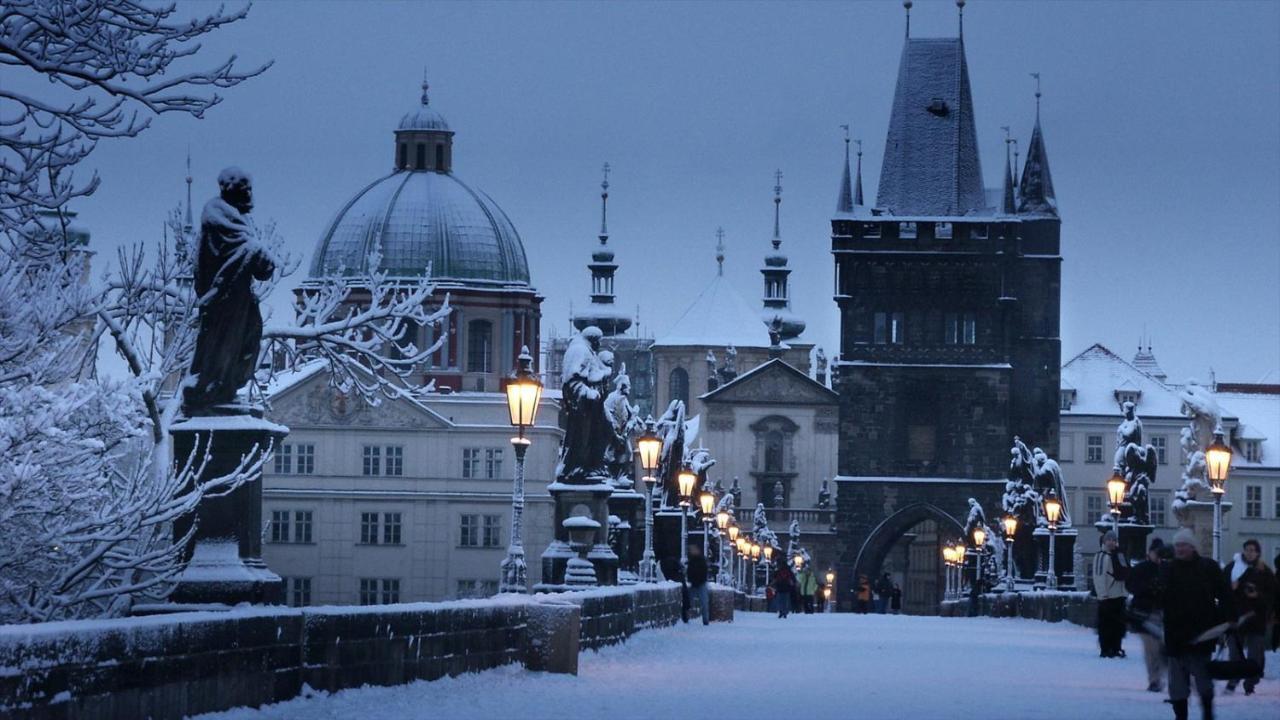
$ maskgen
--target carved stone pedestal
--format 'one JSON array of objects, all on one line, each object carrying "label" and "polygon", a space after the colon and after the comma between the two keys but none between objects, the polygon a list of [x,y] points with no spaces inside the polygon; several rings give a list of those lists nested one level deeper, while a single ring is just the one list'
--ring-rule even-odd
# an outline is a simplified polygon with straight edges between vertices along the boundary
[{"label": "carved stone pedestal", "polygon": [[[170,602],[178,605],[197,604],[280,604],[283,600],[282,579],[267,568],[261,557],[262,531],[262,484],[260,478],[245,483],[227,495],[203,498],[195,513],[174,521],[175,537],[182,538],[196,522],[195,533],[184,554],[187,565],[170,597]],[[253,414],[204,416],[179,420],[171,428],[175,463],[181,465],[191,458],[198,466],[206,452],[210,455],[201,475],[204,481],[234,472],[244,459],[252,460],[279,447],[289,428],[262,419],[258,410]]]},{"label": "carved stone pedestal", "polygon": [[[1076,586],[1073,556],[1078,533],[1075,528],[1065,528],[1055,532],[1054,564],[1057,570],[1057,590],[1075,590]],[[1033,534],[1034,543],[1036,547],[1038,560],[1034,583],[1036,588],[1048,588],[1048,578],[1050,534],[1047,528],[1037,527]]]},{"label": "carved stone pedestal", "polygon": [[[1204,557],[1212,557],[1214,504],[1211,500],[1190,500],[1176,515],[1180,526],[1190,529],[1196,537],[1198,553]],[[1224,500],[1221,506],[1223,518],[1223,534],[1225,538],[1226,517],[1232,506],[1231,502]],[[1228,559],[1240,548],[1230,548],[1224,546],[1221,551],[1222,559]],[[1210,496],[1206,491],[1202,496]]]},{"label": "carved stone pedestal", "polygon": [[[1154,529],[1154,525],[1140,525],[1132,523],[1126,523],[1122,521],[1118,526],[1118,542],[1119,550],[1133,563],[1145,558],[1147,545],[1147,538]],[[1115,528],[1110,520],[1101,520],[1094,524],[1100,536]]]},{"label": "carved stone pedestal", "polygon": [[[595,585],[617,585],[619,559],[608,543],[608,500],[614,491],[614,487],[605,482],[587,485],[568,484],[556,482],[547,487],[555,502],[554,530],[556,536],[542,556],[542,582],[535,586],[535,591],[549,592],[586,587],[587,576],[579,561],[572,576],[574,583],[567,583],[566,572],[571,558],[589,562],[594,570]],[[577,518],[593,521],[595,525],[589,528]]]}]

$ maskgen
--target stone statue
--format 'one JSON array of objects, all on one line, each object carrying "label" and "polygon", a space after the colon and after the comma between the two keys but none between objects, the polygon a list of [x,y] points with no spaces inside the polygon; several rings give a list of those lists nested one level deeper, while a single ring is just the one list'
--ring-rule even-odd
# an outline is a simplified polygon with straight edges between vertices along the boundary
[{"label": "stone statue", "polygon": [[1182,415],[1188,418],[1188,426],[1181,431],[1180,443],[1183,456],[1186,460],[1183,470],[1181,487],[1175,492],[1172,506],[1181,526],[1189,525],[1188,501],[1208,499],[1209,488],[1204,450],[1211,444],[1214,431],[1221,425],[1221,411],[1211,390],[1191,381],[1180,393]]},{"label": "stone statue", "polygon": [[775,480],[772,488],[773,494],[773,502],[772,506],[779,508],[785,507],[785,488],[781,480]]},{"label": "stone statue", "polygon": [[630,478],[633,468],[631,437],[638,429],[640,424],[639,410],[637,406],[630,403],[631,383],[624,363],[613,378],[613,390],[605,399],[604,408],[612,433],[606,452],[606,463],[611,477],[617,484],[631,486]]},{"label": "stone statue", "polygon": [[657,473],[657,477],[662,489],[662,499],[663,507],[675,507],[680,501],[677,477],[685,456],[685,439],[686,435],[685,404],[679,400],[673,400],[657,423],[658,433],[663,439],[662,452]]},{"label": "stone statue", "polygon": [[1058,524],[1059,528],[1072,527],[1068,501],[1060,465],[1046,454],[1041,448],[1035,447],[1032,452],[1033,489],[1043,498],[1051,489],[1059,500],[1061,507]]},{"label": "stone statue", "polygon": [[1122,404],[1123,419],[1117,427],[1116,436],[1116,446],[1114,467],[1118,470],[1123,467],[1123,462],[1127,447],[1130,443],[1142,447],[1143,425],[1141,421],[1136,415],[1136,407],[1133,402],[1127,401]]},{"label": "stone statue", "polygon": [[770,348],[775,350],[781,348],[781,336],[783,324],[780,317],[775,316],[770,322],[768,326],[768,331],[770,342]]},{"label": "stone statue", "polygon": [[821,486],[818,494],[817,507],[824,510],[829,508],[831,503],[831,495],[828,488],[828,482],[825,478],[821,484]]},{"label": "stone statue", "polygon": [[734,507],[742,507],[742,502],[741,500],[742,492],[740,485],[740,480],[738,476],[734,476],[729,492],[734,498]]},{"label": "stone statue", "polygon": [[767,515],[763,503],[758,503],[753,515],[753,533],[758,534],[763,530],[767,530],[768,524]]},{"label": "stone statue", "polygon": [[1141,420],[1137,417],[1134,403],[1126,401],[1122,406],[1123,418],[1116,430],[1117,447],[1115,453],[1114,472],[1124,478],[1126,485],[1125,502],[1119,510],[1119,522],[1149,524],[1149,486],[1155,482],[1157,466],[1157,452],[1153,445],[1143,445],[1143,428]]},{"label": "stone statue", "polygon": [[255,240],[253,229],[245,216],[253,210],[252,181],[248,174],[234,166],[222,170],[218,177],[220,196],[209,200],[203,208],[193,285],[197,298],[199,327],[191,369],[195,384],[184,389],[184,412],[188,415],[235,414],[236,393],[252,378],[261,345],[262,320],[252,283],[270,279],[275,270],[275,262],[270,251]]},{"label": "stone statue", "polygon": [[790,539],[793,544],[798,545],[800,540],[800,530],[798,520],[793,519],[789,526],[788,532]]},{"label": "stone statue", "polygon": [[562,408],[565,435],[562,441],[556,476],[558,481],[573,484],[593,484],[607,482],[609,475],[605,455],[613,436],[612,427],[604,408],[605,395],[610,369],[600,356],[599,348],[602,332],[596,326],[588,326],[571,338],[565,351],[563,363]]},{"label": "stone statue", "polygon": [[816,378],[817,382],[825,386],[827,385],[828,365],[828,359],[822,347],[818,347],[815,352]]},{"label": "stone statue", "polygon": [[987,528],[985,515],[984,511],[980,503],[974,498],[968,498],[969,510],[964,528],[964,534],[966,543],[972,542],[973,536],[973,530],[978,527]]}]

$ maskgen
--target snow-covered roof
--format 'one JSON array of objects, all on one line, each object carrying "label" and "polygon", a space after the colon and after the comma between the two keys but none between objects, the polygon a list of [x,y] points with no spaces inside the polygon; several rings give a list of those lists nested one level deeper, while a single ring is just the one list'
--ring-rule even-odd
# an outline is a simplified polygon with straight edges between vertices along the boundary
[{"label": "snow-covered roof", "polygon": [[722,347],[726,346],[764,348],[770,346],[768,330],[761,318],[760,311],[752,306],[723,275],[717,274],[664,336],[656,339],[653,346],[699,346]]},{"label": "snow-covered roof", "polygon": [[[779,358],[772,358],[725,384],[700,396],[704,402],[729,394],[735,389],[751,382],[756,378],[772,369],[776,369],[794,376],[821,396],[826,396],[833,402],[839,398],[838,393],[816,381],[800,370]],[[796,401],[803,401],[804,398],[796,397]]]},{"label": "snow-covered roof", "polygon": [[1224,414],[1239,418],[1240,423],[1234,435],[1240,439],[1260,442],[1261,458],[1259,462],[1249,462],[1241,451],[1234,454],[1232,461],[1233,466],[1260,467],[1280,467],[1280,394],[1274,393],[1219,392],[1214,395],[1222,406]]},{"label": "snow-covered roof", "polygon": [[1144,372],[1101,344],[1095,344],[1063,365],[1061,372],[1061,387],[1076,390],[1076,397],[1070,408],[1061,412],[1070,415],[1088,415],[1119,416],[1120,410],[1116,395],[1117,390],[1140,393],[1137,408],[1139,417],[1181,417],[1182,402],[1177,388],[1165,384]]},{"label": "snow-covered roof", "polygon": [[322,371],[328,364],[328,360],[317,358],[300,364],[293,368],[287,369],[274,373],[263,389],[263,395],[268,398],[272,398],[284,391],[300,383]]},{"label": "snow-covered roof", "polygon": [[887,137],[876,205],[896,215],[961,215],[987,207],[979,158],[971,94],[963,43],[959,38],[908,38],[903,48]]}]

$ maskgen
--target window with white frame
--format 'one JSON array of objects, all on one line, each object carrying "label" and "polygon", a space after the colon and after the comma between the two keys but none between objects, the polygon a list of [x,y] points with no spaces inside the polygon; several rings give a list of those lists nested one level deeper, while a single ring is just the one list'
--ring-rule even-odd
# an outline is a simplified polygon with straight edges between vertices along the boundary
[{"label": "window with white frame", "polygon": [[377,544],[379,539],[378,533],[379,525],[379,514],[376,512],[362,512],[360,526],[360,544]]},{"label": "window with white frame", "polygon": [[1060,391],[1060,410],[1065,411],[1070,411],[1075,400],[1076,390],[1064,389]]},{"label": "window with white frame", "polygon": [[1132,403],[1137,406],[1140,393],[1136,391],[1120,391],[1119,389],[1116,393],[1117,402],[1122,408],[1125,403]]},{"label": "window with white frame", "polygon": [[299,510],[294,512],[294,528],[293,541],[296,543],[312,543],[313,511],[303,511]]},{"label": "window with white frame", "polygon": [[381,474],[381,446],[365,445],[362,450],[362,474],[366,476],[376,476]]},{"label": "window with white frame", "polygon": [[1085,494],[1086,507],[1085,508],[1086,524],[1092,525],[1100,521],[1103,514],[1107,509],[1107,502],[1104,494],[1093,492]]},{"label": "window with white frame", "polygon": [[953,225],[949,222],[939,222],[935,224],[935,237],[938,239],[951,239],[953,236]]},{"label": "window with white frame", "polygon": [[277,543],[283,543],[289,541],[290,512],[286,510],[273,510],[271,514],[270,535],[270,542]]},{"label": "window with white frame", "polygon": [[1102,463],[1104,454],[1103,447],[1103,435],[1087,435],[1086,442],[1086,462],[1091,463]]},{"label": "window with white frame", "polygon": [[1167,451],[1167,436],[1154,436],[1150,438],[1150,443],[1156,450],[1158,463],[1162,465],[1168,464]]},{"label": "window with white frame", "polygon": [[381,579],[381,600],[382,604],[392,604],[400,602],[400,579]]},{"label": "window with white frame", "polygon": [[463,448],[463,458],[462,477],[465,479],[474,479],[480,477],[481,461],[481,448]]},{"label": "window with white frame", "polygon": [[501,547],[501,539],[502,515],[496,515],[486,514],[483,518],[483,530],[482,545],[485,547]]},{"label": "window with white frame", "polygon": [[361,578],[359,581],[359,605],[374,605],[378,604],[378,580],[370,578]]},{"label": "window with white frame", "polygon": [[917,237],[918,233],[918,225],[914,222],[899,222],[899,237],[905,239],[912,239]]},{"label": "window with white frame", "polygon": [[1262,495],[1262,486],[1258,485],[1245,485],[1245,501],[1243,515],[1244,518],[1257,519],[1262,518],[1262,508],[1263,504]]},{"label": "window with white frame", "polygon": [[386,455],[385,460],[385,474],[389,476],[403,476],[403,446],[395,445],[390,445],[385,447],[385,451]]},{"label": "window with white frame", "polygon": [[1242,442],[1243,455],[1246,461],[1256,463],[1261,461],[1261,443],[1257,440],[1246,440]]},{"label": "window with white frame", "polygon": [[459,546],[464,547],[479,547],[479,515],[475,514],[461,514],[460,519]]},{"label": "window with white frame", "polygon": [[288,474],[292,472],[292,456],[293,448],[292,444],[284,443],[275,450],[274,457],[274,472],[277,474]]},{"label": "window with white frame", "polygon": [[1167,523],[1167,497],[1163,494],[1153,494],[1149,496],[1149,518],[1150,524],[1156,527],[1164,527]]},{"label": "window with white frame", "polygon": [[273,469],[276,474],[314,474],[315,445],[310,443],[282,443],[274,453],[274,464]]},{"label": "window with white frame", "polygon": [[383,544],[398,545],[402,542],[401,530],[402,526],[402,516],[399,512],[383,514],[382,540]]},{"label": "window with white frame", "polygon": [[502,468],[503,452],[502,448],[485,448],[485,474],[488,479],[499,479],[502,475]]},{"label": "window with white frame", "polygon": [[283,579],[283,584],[288,596],[287,603],[291,606],[297,607],[306,606],[311,604],[311,599],[312,579],[308,577],[289,577]]}]

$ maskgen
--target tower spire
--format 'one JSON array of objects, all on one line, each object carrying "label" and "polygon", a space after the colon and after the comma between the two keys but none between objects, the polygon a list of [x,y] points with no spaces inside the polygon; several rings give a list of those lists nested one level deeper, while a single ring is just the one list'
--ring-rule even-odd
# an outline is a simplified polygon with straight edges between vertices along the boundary
[{"label": "tower spire", "polygon": [[618,268],[614,253],[607,245],[609,238],[607,226],[607,203],[610,184],[608,178],[612,167],[607,161],[602,167],[603,178],[601,184],[601,223],[598,237],[600,246],[592,253],[588,268],[591,274],[591,287],[590,302],[583,311],[571,314],[572,325],[579,330],[595,325],[607,336],[622,336],[632,325],[631,317],[618,311],[615,306],[614,278]]},{"label": "tower spire", "polygon": [[903,6],[905,10],[905,36],[910,39],[910,12],[913,5],[912,0],[903,0]]},{"label": "tower spire", "polygon": [[855,206],[861,206],[865,205],[864,200],[861,172],[863,151],[862,148],[863,141],[860,139],[855,140],[858,147],[857,156],[856,186],[855,190],[854,201]]},{"label": "tower spire", "polygon": [[1035,93],[1036,103],[1036,121],[1038,124],[1040,117],[1041,85],[1041,74],[1038,72],[1033,72],[1029,74],[1036,80],[1036,89]]},{"label": "tower spire", "polygon": [[608,178],[611,168],[609,163],[605,162],[603,166],[603,180],[601,184],[601,199],[602,203],[601,214],[601,228],[599,238],[601,245],[606,245],[608,240],[607,219],[607,204],[609,183]]},{"label": "tower spire", "polygon": [[780,232],[780,210],[782,186],[781,187],[782,171],[779,169],[775,171],[775,183],[774,190],[775,196],[774,200],[775,208],[775,217],[772,244],[775,250],[779,248],[781,243]]},{"label": "tower spire", "polygon": [[850,153],[849,146],[850,140],[849,125],[844,124],[840,125],[844,132],[844,161],[842,177],[836,212],[841,213],[853,213],[854,201],[850,169]]},{"label": "tower spire", "polygon": [[775,171],[774,202],[775,207],[774,230],[771,253],[766,254],[761,272],[764,284],[763,305],[761,320],[769,327],[778,329],[781,340],[787,340],[799,336],[805,328],[805,322],[793,313],[790,308],[788,281],[790,270],[786,254],[781,251],[780,216],[782,170]]},{"label": "tower spire", "polygon": [[1009,215],[1014,214],[1016,209],[1013,185],[1013,174],[1010,164],[1010,155],[1013,139],[1011,138],[1009,126],[1000,126],[1005,133],[1006,153],[1005,174],[1003,190],[1003,198],[1002,213]]},{"label": "tower spire", "polygon": [[188,234],[193,230],[192,197],[192,186],[191,157],[190,148],[188,145],[186,160],[186,177],[185,179],[187,195],[184,223],[184,229]]},{"label": "tower spire", "polygon": [[1037,111],[1032,133],[1028,146],[1027,160],[1024,165],[1019,186],[1018,213],[1024,213],[1057,216],[1058,212],[1041,124],[1039,110],[1041,93],[1039,73],[1030,73],[1037,81],[1036,95]]},{"label": "tower spire", "polygon": [[725,256],[724,231],[722,227],[717,227],[716,232],[717,241],[715,258],[717,262],[717,276],[723,276],[723,264]]},{"label": "tower spire", "polygon": [[423,78],[421,86],[422,93],[421,96],[421,103],[424,107],[429,105],[429,96],[428,92],[429,88],[429,83],[427,77],[427,70],[424,66]]},{"label": "tower spire", "polygon": [[959,39],[963,40],[963,13],[966,2],[963,0],[956,0],[956,5],[958,9]]}]

